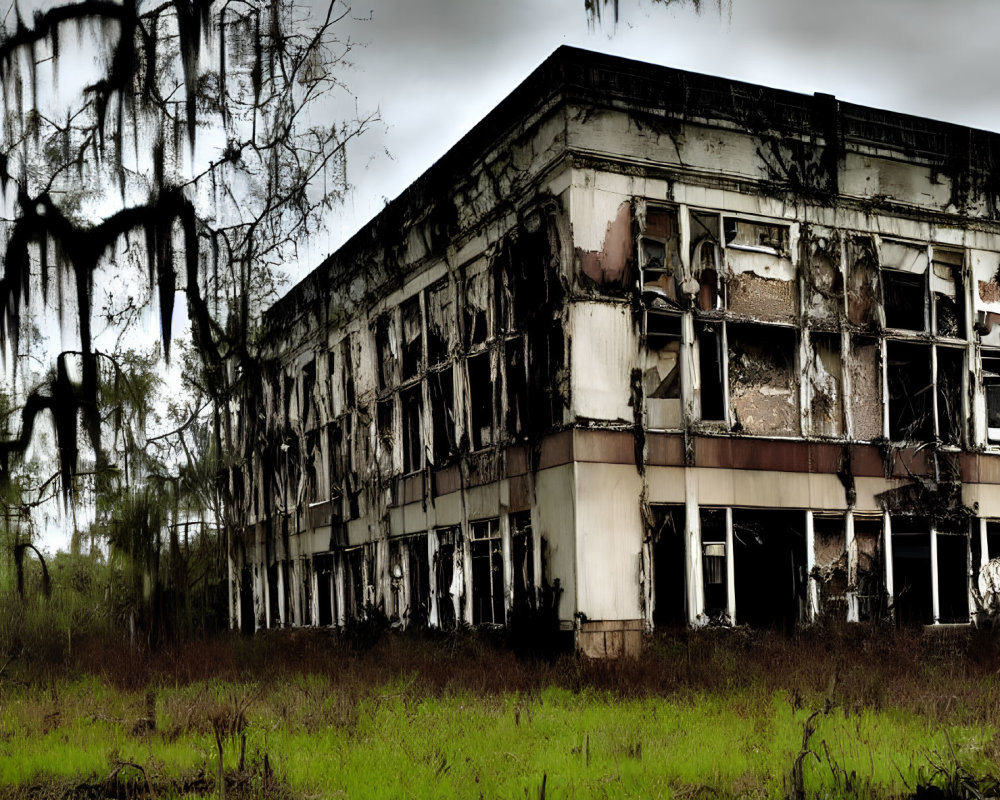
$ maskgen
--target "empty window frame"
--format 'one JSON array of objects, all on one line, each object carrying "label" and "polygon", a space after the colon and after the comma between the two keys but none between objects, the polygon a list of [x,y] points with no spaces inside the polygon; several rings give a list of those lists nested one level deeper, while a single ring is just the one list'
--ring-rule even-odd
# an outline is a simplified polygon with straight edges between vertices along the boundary
[{"label": "empty window frame", "polygon": [[302,368],[302,391],[300,399],[300,417],[303,428],[308,429],[313,423],[313,416],[312,412],[314,403],[313,395],[316,382],[316,364],[315,359],[310,359]]},{"label": "empty window frame", "polygon": [[931,533],[928,521],[925,517],[893,515],[891,519],[892,566],[894,597],[893,602],[896,623],[901,626],[930,624],[934,621],[933,610],[931,558]]},{"label": "empty window frame", "polygon": [[474,521],[470,523],[471,539],[469,544],[472,590],[472,621],[474,625],[483,624],[503,625],[505,620],[504,580],[502,545],[498,518]]},{"label": "empty window frame", "polygon": [[695,280],[698,282],[696,304],[697,309],[703,312],[719,311],[725,308],[725,286],[720,277],[720,238],[719,234],[720,218],[718,214],[692,211],[689,215],[690,227],[690,262]]},{"label": "empty window frame", "polygon": [[506,430],[511,439],[517,440],[523,437],[530,429],[530,413],[528,401],[528,379],[525,340],[520,336],[506,340],[504,344],[504,372],[506,403]]},{"label": "empty window frame", "polygon": [[378,464],[380,471],[384,474],[391,474],[394,470],[394,456],[396,437],[395,408],[395,397],[390,397],[377,403],[377,442]]},{"label": "empty window frame", "polygon": [[886,341],[886,378],[888,401],[889,437],[891,441],[932,441],[936,439],[946,444],[959,445],[962,439],[962,383],[965,353],[964,348],[936,346],[925,343],[890,339]]},{"label": "empty window frame", "polygon": [[455,416],[453,370],[449,368],[428,372],[428,378],[433,442],[432,457],[434,466],[442,466],[456,450],[455,431]]},{"label": "empty window frame", "polygon": [[427,363],[431,366],[443,363],[447,360],[453,348],[457,321],[454,314],[453,289],[447,280],[441,280],[425,290],[425,303],[427,323]]},{"label": "empty window frame", "polygon": [[681,319],[680,315],[646,312],[646,346],[644,353],[645,364],[642,377],[645,402],[647,427],[654,429],[667,429],[680,427],[682,423],[681,406],[681,370],[680,365],[681,343]]},{"label": "empty window frame", "polygon": [[680,240],[676,210],[670,209],[647,207],[643,234],[639,240],[639,252],[641,275],[640,280],[644,308],[656,310],[680,308],[678,283],[681,266]]},{"label": "empty window frame", "polygon": [[724,222],[724,229],[726,248],[746,250],[784,256],[788,255],[789,245],[789,229],[787,225],[783,225],[731,217],[725,217]]},{"label": "empty window frame", "polygon": [[729,359],[728,370],[728,397],[734,426],[752,434],[777,435],[796,435],[800,434],[798,376],[796,368],[796,330],[792,328],[767,325],[729,323],[726,327]]},{"label": "empty window frame", "polygon": [[698,395],[700,402],[700,419],[704,421],[726,421],[726,386],[725,369],[726,371],[724,325],[720,323],[696,323],[696,338],[698,349],[699,377]]},{"label": "empty window frame", "polygon": [[378,362],[377,367],[379,382],[379,388],[383,390],[395,386],[398,381],[398,350],[399,346],[394,315],[391,310],[378,317],[375,324],[375,343]]},{"label": "empty window frame", "polygon": [[928,311],[928,260],[927,247],[888,240],[883,240],[880,247],[882,288],[885,328],[915,331],[930,331],[930,315]]},{"label": "empty window frame", "polygon": [[964,254],[963,250],[934,247],[930,275],[931,306],[933,331],[939,337],[966,339],[966,311],[961,279]]},{"label": "empty window frame", "polygon": [[317,614],[316,623],[320,626],[332,626],[336,621],[336,608],[335,575],[333,555],[329,553],[314,555],[313,560],[313,567],[316,584]]},{"label": "empty window frame", "polygon": [[423,367],[423,326],[420,300],[420,296],[414,296],[403,303],[400,310],[401,316],[402,346],[402,380],[406,381],[419,375]]},{"label": "empty window frame", "polygon": [[843,434],[843,382],[842,373],[841,342],[839,334],[811,332],[809,336],[809,352],[810,362],[807,368],[809,413],[812,433],[817,436],[838,437]]},{"label": "empty window frame", "polygon": [[423,468],[423,427],[422,422],[423,408],[422,385],[419,383],[401,391],[400,396],[403,428],[402,433],[403,459],[403,470],[405,474],[417,471]]},{"label": "empty window frame", "polygon": [[1000,443],[1000,350],[981,350],[982,378],[985,397],[986,412],[987,440],[991,443]]},{"label": "empty window frame", "polygon": [[497,440],[494,412],[495,408],[494,398],[495,388],[491,353],[487,352],[467,358],[467,368],[470,435],[473,449],[478,450],[494,444]]},{"label": "empty window frame", "polygon": [[489,313],[490,303],[489,293],[490,281],[490,275],[488,271],[483,271],[470,277],[465,281],[463,311],[466,349],[474,348],[485,343],[490,338],[490,317]]}]

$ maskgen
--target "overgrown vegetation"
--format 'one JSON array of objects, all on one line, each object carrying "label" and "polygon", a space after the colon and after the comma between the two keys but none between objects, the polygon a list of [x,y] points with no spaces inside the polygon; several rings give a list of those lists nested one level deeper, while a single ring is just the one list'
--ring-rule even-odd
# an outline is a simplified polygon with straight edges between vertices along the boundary
[{"label": "overgrown vegetation", "polygon": [[152,657],[142,649],[110,648],[101,640],[78,639],[71,660],[10,660],[0,675],[0,797],[209,795],[219,793],[220,771],[227,797],[469,797],[739,796],[744,797],[972,797],[996,795],[1000,763],[1000,691],[993,660],[982,661],[972,633],[953,638],[853,627],[838,631],[808,631],[791,638],[742,630],[685,631],[651,637],[642,659],[592,662],[567,654],[549,662],[523,659],[475,631],[453,636],[385,635],[367,648],[352,647],[335,633],[319,630],[272,632],[253,638],[213,637],[167,649]]}]

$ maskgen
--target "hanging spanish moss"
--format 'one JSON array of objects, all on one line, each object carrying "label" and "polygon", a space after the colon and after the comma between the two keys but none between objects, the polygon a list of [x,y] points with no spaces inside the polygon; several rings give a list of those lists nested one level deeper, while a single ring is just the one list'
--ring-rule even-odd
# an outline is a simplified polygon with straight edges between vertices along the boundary
[{"label": "hanging spanish moss", "polygon": [[[203,0],[143,4],[142,0],[84,0],[37,13],[28,21],[17,12],[13,26],[0,37],[0,78],[5,116],[0,146],[0,189],[13,221],[6,230],[0,293],[0,353],[9,353],[8,375],[17,375],[25,327],[38,291],[42,309],[57,301],[64,314],[63,287],[71,287],[78,349],[58,355],[47,376],[24,396],[19,427],[0,442],[0,484],[10,479],[11,460],[24,454],[43,413],[52,420],[65,500],[72,500],[80,452],[81,427],[99,470],[110,462],[102,443],[109,424],[115,442],[125,416],[102,407],[114,393],[103,393],[94,338],[95,288],[110,270],[127,269],[126,251],[144,250],[144,280],[159,314],[159,337],[164,358],[171,359],[177,292],[183,292],[193,345],[200,364],[199,388],[218,400],[229,396],[236,376],[254,368],[254,317],[275,290],[274,273],[302,237],[314,231],[345,190],[344,146],[375,120],[374,115],[338,124],[312,125],[308,109],[341,89],[334,71],[347,52],[332,36],[333,25],[350,10],[333,0],[322,18],[305,31],[288,0],[268,0],[236,6]],[[107,67],[75,97],[62,98],[56,85],[59,65],[67,50],[66,26],[85,47],[90,40],[105,53]],[[208,163],[195,162],[196,142],[204,130],[221,132],[226,144]],[[52,113],[53,96],[62,104]]]}]

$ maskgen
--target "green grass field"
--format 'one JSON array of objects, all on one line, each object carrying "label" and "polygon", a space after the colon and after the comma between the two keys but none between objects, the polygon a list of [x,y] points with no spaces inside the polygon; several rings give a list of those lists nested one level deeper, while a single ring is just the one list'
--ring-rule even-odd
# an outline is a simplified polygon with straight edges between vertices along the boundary
[{"label": "green grass field", "polygon": [[360,651],[321,633],[298,632],[247,640],[224,638],[153,656],[84,654],[73,667],[13,665],[0,675],[0,797],[217,795],[220,750],[228,797],[544,797],[913,797],[971,797],[996,791],[1000,695],[993,655],[891,632],[786,638],[742,632],[681,633],[653,640],[641,660],[590,663],[571,656],[540,662],[523,660],[475,635],[445,639],[385,638],[374,647]]}]

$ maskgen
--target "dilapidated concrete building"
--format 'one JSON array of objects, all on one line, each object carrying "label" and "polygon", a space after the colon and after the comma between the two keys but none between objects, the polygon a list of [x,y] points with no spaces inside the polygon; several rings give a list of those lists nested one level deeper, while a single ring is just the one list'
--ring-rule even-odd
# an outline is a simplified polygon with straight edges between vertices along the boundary
[{"label": "dilapidated concrete building", "polygon": [[1000,136],[848,103],[827,95],[805,96],[562,47],[408,190],[265,314],[267,353],[260,374],[245,375],[246,396],[232,423],[246,445],[230,476],[239,525],[232,526],[233,620],[239,626],[338,625],[378,610],[401,625],[501,624],[546,614],[588,655],[633,651],[648,628],[667,624],[792,626],[822,617],[932,624],[968,622],[980,608],[980,591],[1000,544]]}]

